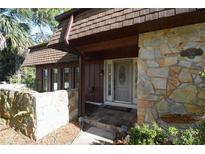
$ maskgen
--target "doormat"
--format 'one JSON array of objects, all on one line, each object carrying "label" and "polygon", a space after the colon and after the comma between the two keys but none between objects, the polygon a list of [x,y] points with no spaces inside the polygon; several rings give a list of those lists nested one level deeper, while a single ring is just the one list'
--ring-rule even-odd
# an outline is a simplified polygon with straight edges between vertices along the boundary
[{"label": "doormat", "polygon": [[129,108],[122,107],[112,106],[107,105],[105,106],[104,107],[104,108],[109,109],[121,111],[129,112],[133,109]]}]

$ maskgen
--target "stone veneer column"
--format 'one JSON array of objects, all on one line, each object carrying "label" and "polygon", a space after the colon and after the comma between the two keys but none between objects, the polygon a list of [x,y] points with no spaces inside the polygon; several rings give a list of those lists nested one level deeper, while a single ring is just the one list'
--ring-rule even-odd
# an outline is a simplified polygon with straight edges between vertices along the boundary
[{"label": "stone veneer column", "polygon": [[[200,24],[198,24],[168,29],[146,33],[139,35],[139,43],[138,72],[137,93],[138,99],[137,123],[150,122],[156,122],[165,127],[171,125],[182,127],[194,126],[197,120],[205,113],[204,109],[205,105],[205,84],[197,74],[205,68],[205,22]],[[203,49],[203,54],[192,59],[180,56],[180,52],[189,48]],[[168,122],[175,115],[183,115],[187,118],[195,119],[195,121],[187,121],[178,123]],[[163,117],[169,117],[168,121],[161,118]]]}]

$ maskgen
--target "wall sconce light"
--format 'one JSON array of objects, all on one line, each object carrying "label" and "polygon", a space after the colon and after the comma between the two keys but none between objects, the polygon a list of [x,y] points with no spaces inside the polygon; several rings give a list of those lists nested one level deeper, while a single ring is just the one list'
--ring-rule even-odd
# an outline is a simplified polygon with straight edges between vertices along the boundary
[{"label": "wall sconce light", "polygon": [[100,72],[100,76],[104,76],[104,71],[103,68]]}]

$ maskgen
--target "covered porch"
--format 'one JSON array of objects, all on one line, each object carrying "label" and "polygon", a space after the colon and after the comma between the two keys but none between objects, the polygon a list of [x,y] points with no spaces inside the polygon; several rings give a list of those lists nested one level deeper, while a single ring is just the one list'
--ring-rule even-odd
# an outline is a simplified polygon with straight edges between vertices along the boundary
[{"label": "covered porch", "polygon": [[79,103],[79,110],[80,116],[87,115],[89,107],[93,105],[96,106],[108,106],[115,107],[115,112],[117,108],[131,109],[136,111],[137,107],[137,97],[136,93],[137,79],[137,64],[138,48],[137,44],[138,36],[132,36],[130,37],[115,39],[88,45],[84,46],[81,46],[79,50],[80,54],[79,64],[80,74]]},{"label": "covered porch", "polygon": [[114,133],[116,138],[120,132],[126,131],[136,123],[137,119],[137,71],[138,43],[138,36],[123,37],[117,39],[113,39],[84,46],[81,46],[78,51],[80,52],[79,66],[80,74],[79,101],[79,114],[82,128],[86,130],[93,126],[97,128],[105,130]]}]

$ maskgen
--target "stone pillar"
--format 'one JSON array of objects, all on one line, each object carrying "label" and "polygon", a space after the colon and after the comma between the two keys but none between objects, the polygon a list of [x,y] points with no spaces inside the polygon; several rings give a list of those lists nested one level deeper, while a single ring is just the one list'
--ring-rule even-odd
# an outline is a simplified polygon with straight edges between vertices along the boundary
[{"label": "stone pillar", "polygon": [[[198,24],[168,29],[146,33],[139,35],[139,45],[138,68],[137,97],[138,97],[137,104],[137,121],[138,123],[155,121],[162,126],[166,127],[172,125],[183,128],[197,125],[197,120],[205,114],[204,106],[205,108],[205,85],[198,73],[205,68],[205,23],[200,24]],[[188,51],[196,56],[190,57],[186,56],[182,56],[181,51]],[[195,55],[194,53],[198,49],[204,51],[199,55]]]}]

